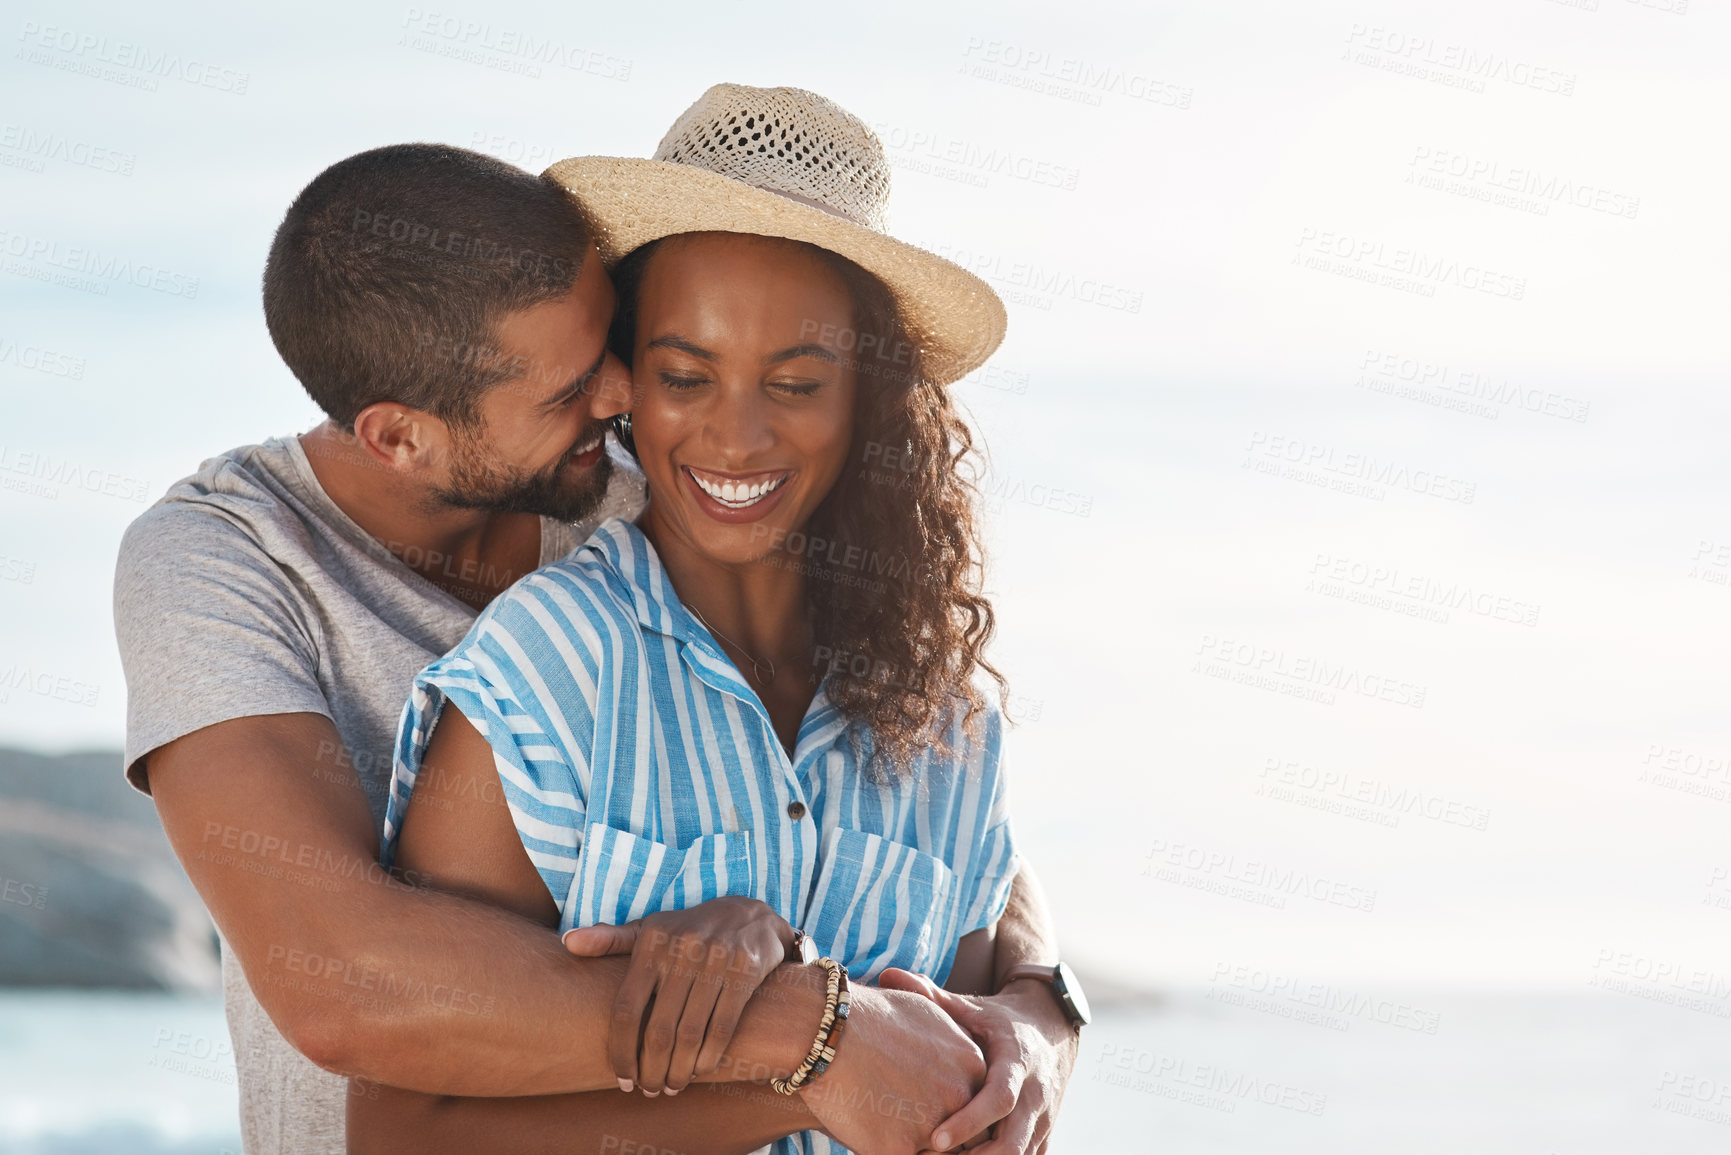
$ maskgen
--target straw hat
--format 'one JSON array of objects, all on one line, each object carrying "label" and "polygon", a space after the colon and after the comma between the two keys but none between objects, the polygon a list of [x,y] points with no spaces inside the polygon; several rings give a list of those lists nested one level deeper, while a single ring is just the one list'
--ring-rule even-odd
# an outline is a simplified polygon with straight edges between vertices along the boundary
[{"label": "straw hat", "polygon": [[572,193],[591,228],[608,268],[645,243],[674,234],[703,231],[752,233],[804,241],[840,254],[878,276],[893,292],[909,334],[922,351],[925,376],[937,384],[951,384],[982,364],[1003,341],[1007,314],[998,296],[983,280],[950,261],[887,235],[884,227],[891,172],[881,142],[866,124],[825,97],[800,89],[717,84],[704,93],[673,125],[651,158],[574,157],[552,165],[544,174]]}]

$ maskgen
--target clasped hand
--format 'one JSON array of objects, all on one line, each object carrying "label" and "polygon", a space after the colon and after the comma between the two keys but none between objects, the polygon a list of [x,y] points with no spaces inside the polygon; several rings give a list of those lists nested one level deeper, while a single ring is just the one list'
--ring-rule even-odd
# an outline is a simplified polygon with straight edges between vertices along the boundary
[{"label": "clasped hand", "polygon": [[785,961],[793,936],[790,925],[761,900],[725,895],[685,910],[658,912],[622,926],[599,924],[566,932],[563,942],[571,953],[588,958],[630,952],[633,963],[618,992],[610,1019],[609,1054],[622,1091],[640,1088],[646,1096],[676,1095],[693,1081],[713,1074],[718,1068],[747,1003],[766,977]]},{"label": "clasped hand", "polygon": [[[895,1069],[921,1043],[962,1062],[956,1070],[927,1069],[923,1081],[933,1102],[916,1101],[914,1127],[891,1125],[881,1113],[844,1105],[831,1088],[807,1102],[834,1137],[863,1152],[970,1147],[992,1136],[991,1155],[1044,1151],[1075,1055],[1075,1039],[1047,995],[1023,1004],[1008,995],[992,999],[953,995],[920,976],[893,968],[885,972],[882,999],[875,988],[856,988],[856,999],[903,1022],[874,1024],[853,1037],[855,1056],[844,1046],[831,1080],[850,1082],[853,1067],[873,1086],[886,1087],[908,1072]],[[746,1005],[761,984],[786,958],[794,936],[790,925],[759,899],[725,896],[682,911],[659,912],[620,926],[600,924],[567,932],[563,941],[571,953],[587,957],[631,953],[632,965],[615,1001],[610,1024],[609,1053],[621,1090],[672,1095],[718,1071]]]}]

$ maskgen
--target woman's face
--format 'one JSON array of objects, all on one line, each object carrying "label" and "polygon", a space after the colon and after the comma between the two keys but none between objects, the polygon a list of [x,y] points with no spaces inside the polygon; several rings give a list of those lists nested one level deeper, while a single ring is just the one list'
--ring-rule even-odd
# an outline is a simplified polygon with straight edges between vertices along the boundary
[{"label": "woman's face", "polygon": [[632,411],[632,434],[651,491],[648,518],[660,535],[672,534],[715,562],[736,564],[759,560],[804,526],[841,474],[851,443],[856,379],[842,344],[851,348],[852,300],[842,279],[806,248],[786,240],[728,233],[698,233],[669,238],[651,255],[639,289],[632,375],[638,396]]}]

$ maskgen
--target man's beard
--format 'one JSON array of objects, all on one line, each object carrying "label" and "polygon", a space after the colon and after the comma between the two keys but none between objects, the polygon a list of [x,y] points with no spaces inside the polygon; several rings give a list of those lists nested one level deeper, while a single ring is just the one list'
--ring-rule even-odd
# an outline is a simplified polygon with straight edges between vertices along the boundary
[{"label": "man's beard", "polygon": [[482,434],[460,434],[454,437],[450,470],[450,485],[434,488],[431,496],[443,506],[503,513],[528,513],[564,522],[581,522],[601,506],[613,468],[603,441],[601,459],[578,481],[564,477],[568,455],[563,455],[543,471],[531,472],[497,462],[496,457],[487,452]]}]

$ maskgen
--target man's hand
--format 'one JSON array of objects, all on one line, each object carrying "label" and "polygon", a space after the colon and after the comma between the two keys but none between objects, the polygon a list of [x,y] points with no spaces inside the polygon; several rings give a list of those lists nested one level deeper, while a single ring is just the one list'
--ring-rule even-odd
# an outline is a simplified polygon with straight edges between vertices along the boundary
[{"label": "man's hand", "polygon": [[823,1074],[798,1093],[826,1133],[859,1155],[911,1155],[929,1147],[932,1126],[970,1100],[986,1076],[986,1061],[973,1041],[936,1003],[925,997],[858,984],[850,987],[850,1015],[834,1061]]},{"label": "man's hand", "polygon": [[696,1079],[706,1079],[716,1071],[748,1001],[764,981],[785,960],[793,929],[767,903],[746,896],[723,896],[684,910],[657,912],[621,926],[599,924],[566,932],[563,943],[572,954],[589,958],[630,952],[632,966],[613,1003],[608,1050],[622,1091],[640,1086],[646,1096],[676,1095]]},{"label": "man's hand", "polygon": [[1036,979],[1012,982],[998,996],[984,997],[956,994],[938,987],[924,976],[889,967],[878,978],[882,987],[925,995],[979,1042],[989,1066],[982,1089],[966,1106],[941,1122],[935,1129],[928,1148],[943,1152],[997,1124],[997,1131],[989,1143],[971,1149],[973,1155],[1037,1155],[1044,1152],[1077,1056],[1080,1037],[1052,996]]}]

